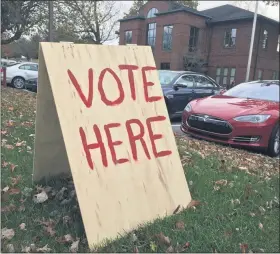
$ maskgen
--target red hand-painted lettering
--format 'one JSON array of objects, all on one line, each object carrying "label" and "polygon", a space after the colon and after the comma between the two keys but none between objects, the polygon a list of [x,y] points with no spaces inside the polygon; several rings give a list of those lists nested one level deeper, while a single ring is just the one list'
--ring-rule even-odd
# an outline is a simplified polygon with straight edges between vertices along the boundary
[{"label": "red hand-painted lettering", "polygon": [[[126,121],[126,128],[131,148],[132,155],[134,160],[137,161],[138,159],[136,144],[136,141],[139,140],[141,144],[148,159],[151,159],[148,149],[143,137],[144,137],[144,127],[140,120],[138,119],[133,119]],[[135,135],[132,130],[132,127],[131,127],[133,124],[138,125],[140,129],[139,133]]]},{"label": "red hand-painted lettering", "polygon": [[108,165],[108,164],[105,147],[103,141],[102,142],[102,137],[99,129],[97,125],[93,125],[93,130],[95,134],[97,141],[97,143],[88,144],[87,141],[85,133],[82,127],[79,128],[80,135],[85,153],[86,154],[86,158],[89,166],[93,171],[94,165],[94,164],[91,157],[90,150],[92,150],[98,148],[100,149],[101,156],[104,167],[107,167]]},{"label": "red hand-painted lettering", "polygon": [[127,70],[128,72],[128,77],[130,86],[131,96],[132,100],[136,101],[136,94],[135,87],[134,76],[133,72],[134,70],[138,70],[139,68],[138,66],[134,65],[119,65],[120,70]]},{"label": "red hand-painted lettering", "polygon": [[164,116],[154,116],[156,117],[151,117],[146,120],[146,122],[150,139],[151,141],[153,153],[156,158],[161,157],[163,157],[171,154],[172,152],[169,150],[162,151],[158,152],[156,148],[155,140],[161,139],[164,136],[161,134],[154,134],[152,128],[151,123],[153,122],[162,121],[163,121],[167,118]]},{"label": "red hand-painted lettering", "polygon": [[155,85],[154,84],[153,82],[147,81],[146,72],[149,71],[156,70],[156,67],[148,66],[146,66],[142,68],[142,75],[144,90],[144,94],[146,102],[153,102],[158,101],[163,98],[160,96],[153,96],[149,97],[148,91],[148,87],[151,86]]},{"label": "red hand-painted lettering", "polygon": [[69,69],[67,71],[68,75],[78,94],[87,108],[89,108],[92,106],[93,96],[93,70],[90,68],[88,71],[88,94],[87,99],[81,89],[81,87],[76,78],[73,74]]},{"label": "red hand-painted lettering", "polygon": [[112,128],[120,127],[120,123],[112,123],[104,126],[104,128],[107,138],[108,142],[108,146],[110,150],[112,158],[113,163],[116,164],[120,164],[128,162],[129,160],[126,158],[117,159],[116,154],[116,152],[114,146],[117,146],[122,144],[124,142],[120,141],[114,141],[112,140],[112,136],[110,130]]},{"label": "red hand-painted lettering", "polygon": [[[98,88],[101,98],[102,101],[108,106],[113,106],[121,104],[123,101],[125,96],[121,81],[119,78],[113,70],[109,68],[105,68],[107,69],[102,70],[101,75],[100,73],[98,84]],[[105,75],[107,72],[111,74],[115,80],[118,86],[119,93],[119,97],[115,100],[112,101],[107,98],[103,87],[103,82]]]}]

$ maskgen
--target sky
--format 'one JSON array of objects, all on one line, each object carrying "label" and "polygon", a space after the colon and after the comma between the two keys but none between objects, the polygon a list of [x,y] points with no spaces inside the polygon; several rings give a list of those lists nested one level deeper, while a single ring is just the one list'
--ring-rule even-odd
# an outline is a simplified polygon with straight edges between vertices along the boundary
[{"label": "sky", "polygon": [[[254,12],[255,8],[255,1],[199,1],[198,10],[203,10],[208,9],[227,4],[237,5],[238,7],[243,8],[249,7],[249,10]],[[279,6],[269,6],[265,5],[265,3],[261,1],[259,1],[258,8],[258,13],[268,17],[275,20],[279,21]],[[121,1],[122,9],[124,13],[127,12],[132,5],[133,1]],[[106,44],[117,45],[119,40],[120,39],[116,39],[106,43],[103,44]]]}]

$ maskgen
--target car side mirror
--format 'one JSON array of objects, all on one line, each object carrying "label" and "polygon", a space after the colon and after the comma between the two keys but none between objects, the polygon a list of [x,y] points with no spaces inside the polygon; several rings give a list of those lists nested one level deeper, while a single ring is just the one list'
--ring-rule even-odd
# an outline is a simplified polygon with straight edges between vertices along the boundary
[{"label": "car side mirror", "polygon": [[176,90],[176,91],[180,88],[187,88],[187,85],[183,84],[178,84],[180,83],[173,85],[174,90]]}]

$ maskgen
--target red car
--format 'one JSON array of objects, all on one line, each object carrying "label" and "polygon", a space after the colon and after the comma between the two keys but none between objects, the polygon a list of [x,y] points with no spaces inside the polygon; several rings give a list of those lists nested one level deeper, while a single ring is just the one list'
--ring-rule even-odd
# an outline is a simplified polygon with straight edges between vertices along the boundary
[{"label": "red car", "polygon": [[240,84],[230,89],[222,94],[194,100],[189,103],[185,108],[182,115],[182,119],[181,130],[185,133],[201,138],[212,141],[216,141],[227,144],[263,148],[267,151],[270,156],[279,156],[279,80],[256,81]]}]

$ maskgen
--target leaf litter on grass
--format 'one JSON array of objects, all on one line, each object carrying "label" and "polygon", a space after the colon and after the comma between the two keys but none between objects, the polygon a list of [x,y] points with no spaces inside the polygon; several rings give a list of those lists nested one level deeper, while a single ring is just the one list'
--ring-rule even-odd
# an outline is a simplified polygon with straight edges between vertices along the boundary
[{"label": "leaf litter on grass", "polygon": [[[1,207],[1,211],[8,214],[12,211],[19,211],[23,219],[25,215],[25,205],[26,211],[30,210],[29,205],[34,205],[36,209],[49,209],[46,207],[51,207],[48,216],[56,219],[53,223],[50,218],[43,219],[41,214],[36,215],[40,225],[35,225],[30,222],[23,220],[29,228],[39,227],[45,236],[36,236],[36,246],[41,237],[47,237],[51,241],[55,241],[56,245],[50,244],[52,251],[47,244],[36,248],[35,244],[25,247],[29,250],[45,252],[54,251],[62,247],[64,251],[78,252],[85,248],[83,241],[80,241],[80,236],[85,237],[83,229],[79,235],[73,231],[73,226],[76,222],[76,214],[81,220],[80,216],[73,183],[71,179],[67,180],[61,187],[49,186],[37,186],[33,188],[26,184],[26,177],[23,173],[21,180],[17,183],[16,179],[9,181],[3,185],[13,189],[11,181],[22,191],[20,193],[11,197],[16,198],[24,197],[27,201],[23,201],[19,207],[12,204],[6,205]],[[198,155],[206,161],[212,156],[219,160],[220,167],[216,169],[225,172],[233,172],[237,170],[252,174],[261,176],[267,179],[279,173],[279,160],[275,160],[265,156],[223,146],[218,145],[205,141],[189,139],[178,135],[177,137],[181,149],[185,151],[182,156],[182,164],[186,167],[197,167],[196,157],[193,155],[198,151]],[[24,152],[28,146],[33,148],[34,136],[35,97],[25,94],[23,99],[19,97],[23,93],[17,90],[10,92],[14,89],[7,89],[7,93],[3,95],[5,107],[14,107],[14,110],[9,113],[14,114],[20,114],[20,116],[8,118],[6,123],[10,124],[5,135],[5,140],[1,142],[4,145],[12,145],[13,149],[7,149],[5,153],[12,153],[20,149]],[[156,232],[151,235],[139,236],[136,230],[137,241],[133,242],[134,246],[128,251],[143,252],[143,250],[155,252],[160,251],[172,253],[173,252],[186,252],[192,242],[192,250],[197,243],[192,241],[187,237],[173,245],[170,243],[176,239],[173,235],[174,232],[184,235],[188,234],[189,230],[194,226],[193,222],[187,222],[186,227],[184,225],[184,220],[176,220],[170,224],[170,230],[166,231],[160,228]],[[221,176],[210,183],[221,188],[234,188],[241,178],[234,179],[234,183],[223,176]],[[13,172],[10,169],[8,173],[15,173],[22,172],[23,168],[19,161],[5,158],[4,157],[5,167],[17,164],[20,166]],[[32,200],[32,195],[36,195],[45,192],[48,197],[45,201],[34,204]],[[19,135],[15,135],[16,128],[25,128],[30,131],[24,138]],[[272,208],[279,206],[279,197],[274,197],[277,199],[270,199],[267,202],[273,202]],[[178,205],[174,216],[180,216],[181,212],[185,213],[185,210]],[[188,178],[192,192],[196,188],[197,182]],[[191,203],[190,207],[194,209],[206,200],[201,199],[203,202],[192,200],[199,203]],[[122,250],[124,244],[120,244],[109,250]],[[264,215],[257,211],[258,207],[250,213],[256,213],[255,217]],[[244,197],[230,197],[234,200],[239,199],[243,202],[246,195],[244,193]],[[261,205],[270,210],[271,204],[265,202]],[[23,223],[21,219],[14,227],[20,232],[18,224]],[[75,203],[62,212],[69,204],[70,200]],[[199,224],[202,217],[196,217],[195,221]],[[257,221],[253,226],[260,232]],[[22,101],[26,101],[25,105],[21,108]],[[240,227],[237,229],[244,230],[238,225],[232,228]],[[261,218],[258,220],[267,225]],[[158,238],[153,238],[155,235],[162,236]],[[11,240],[18,238],[16,234]],[[63,226],[63,232],[58,228]],[[198,209],[195,213],[200,216]],[[251,218],[248,210],[246,214]],[[220,250],[216,245],[214,249]],[[11,177],[15,178],[18,177],[14,175]],[[9,98],[14,98],[14,102]],[[205,209],[203,205],[200,209]],[[63,247],[67,244],[67,249]],[[258,165],[264,165],[262,168]],[[30,176],[27,181],[31,178],[31,171]],[[251,193],[247,196],[250,198]],[[22,141],[26,139],[26,143]]]}]

